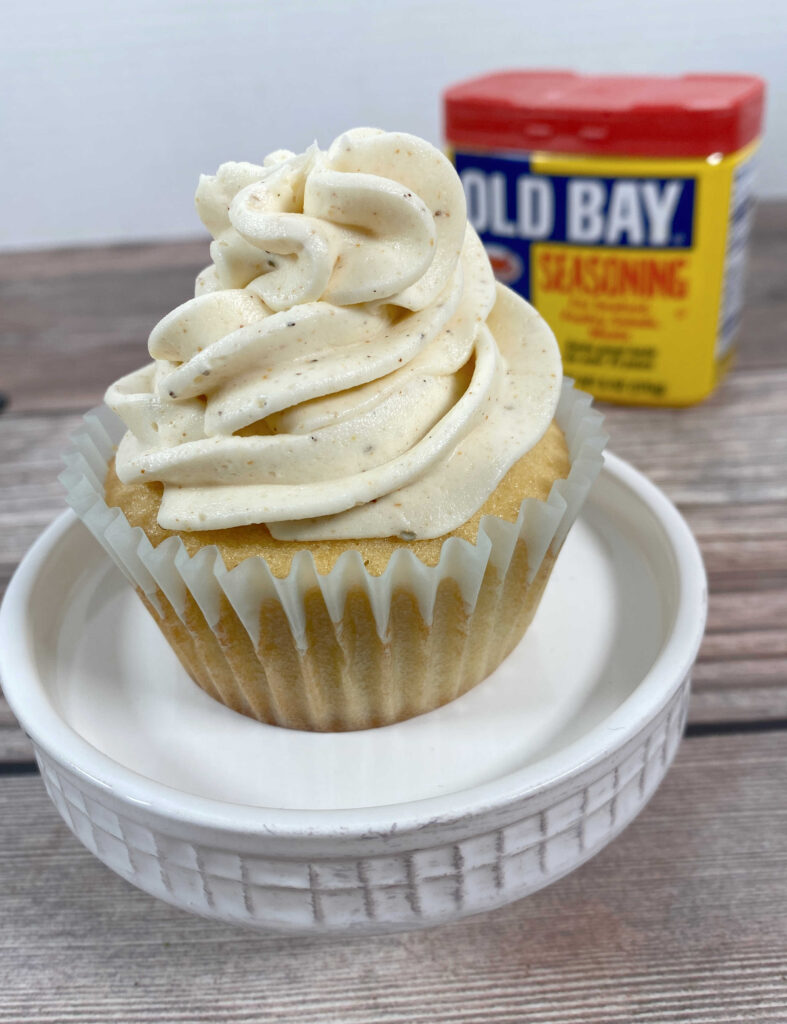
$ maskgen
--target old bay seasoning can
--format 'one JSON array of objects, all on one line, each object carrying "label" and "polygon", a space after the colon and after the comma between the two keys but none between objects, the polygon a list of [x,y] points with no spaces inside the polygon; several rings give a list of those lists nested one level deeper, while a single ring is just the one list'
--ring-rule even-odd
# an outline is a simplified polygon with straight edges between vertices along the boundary
[{"label": "old bay seasoning can", "polygon": [[486,246],[498,277],[532,302],[556,332],[567,374],[600,399],[635,404],[680,405],[696,402],[710,393],[730,362],[741,317],[745,254],[754,205],[754,160],[762,120],[764,83],[749,75],[687,75],[682,77],[586,76],[567,72],[527,71],[492,74],[453,86],[445,94],[445,136],[467,196],[468,217]]}]

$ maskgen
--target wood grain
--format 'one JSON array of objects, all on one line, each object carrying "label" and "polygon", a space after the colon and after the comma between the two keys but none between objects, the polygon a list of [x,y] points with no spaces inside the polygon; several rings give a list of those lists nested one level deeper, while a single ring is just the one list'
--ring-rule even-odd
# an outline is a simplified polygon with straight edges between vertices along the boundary
[{"label": "wood grain", "polygon": [[[712,398],[688,410],[652,410],[605,406],[612,449],[649,475],[678,504],[697,536],[706,562],[711,592],[707,633],[694,674],[692,729],[665,784],[637,822],[595,860],[553,887],[514,906],[442,929],[381,939],[323,943],[267,938],[184,915],[134,890],[98,863],[71,837],[46,798],[40,778],[11,774],[31,762],[31,747],[0,698],[0,1022],[221,1022],[264,1021],[418,1024],[452,1023],[769,1024],[787,1020],[787,490],[787,202],[761,208],[752,249],[748,299],[738,365]],[[191,295],[194,275],[207,260],[206,242],[0,255],[0,390],[10,400],[0,418],[0,594],[26,548],[64,506],[57,479],[66,436],[86,409],[100,402],[106,384],[144,361],[146,335],[159,317]]]},{"label": "wood grain", "polygon": [[[170,309],[191,297],[199,260],[208,263],[207,248],[187,243],[181,252],[175,245],[58,252],[27,257],[0,256],[0,301],[3,341],[0,351],[0,389],[8,396],[10,409],[17,413],[35,410],[83,410],[100,402],[107,384],[145,362],[147,337],[153,325]],[[23,273],[26,262],[29,272]]]},{"label": "wood grain", "polygon": [[[207,241],[78,249],[26,254],[0,254],[0,328],[3,340],[0,349],[0,389],[9,394],[14,411],[75,409],[81,410],[99,402],[107,383],[144,362],[144,346],[152,326],[170,309],[192,296],[195,273],[209,262]],[[787,325],[787,203],[763,204],[758,212],[751,252],[747,297],[739,359],[741,369],[785,368],[784,339]]]},{"label": "wood grain", "polygon": [[685,740],[669,778],[637,821],[606,850],[579,871],[546,890],[502,910],[432,931],[372,939],[324,942],[271,938],[190,917],[131,888],[79,847],[48,802],[39,778],[6,778],[0,788],[0,889],[3,905],[0,968],[0,1021],[54,1022],[287,1021],[296,1024],[435,1024],[445,1022],[620,1024],[732,1024],[783,1021],[787,997],[787,796],[783,734]]},{"label": "wood grain", "polygon": [[[649,410],[606,407],[612,448],[648,474],[680,507],[699,541],[709,578],[710,598],[708,630],[695,671],[690,721],[777,719],[787,717],[787,369],[768,373],[739,369],[711,401],[689,410]],[[0,593],[16,564],[43,529],[65,506],[57,479],[67,435],[81,422],[79,413],[9,413],[0,418]],[[0,760],[17,760],[26,741],[11,728],[0,726]],[[0,721],[11,714],[0,701]],[[746,411],[759,402],[761,409],[753,416]]]},{"label": "wood grain", "polygon": [[[603,406],[614,451],[650,476],[677,503],[697,536],[705,558],[711,592],[708,631],[696,669],[691,721],[780,719],[787,715],[787,352],[784,344],[787,316],[787,204],[771,204],[760,210],[752,250],[748,300],[738,365],[708,402],[686,409],[650,409]],[[28,546],[64,506],[57,478],[66,437],[85,409],[100,402],[106,383],[145,360],[144,342],[152,324],[171,307],[191,295],[194,274],[208,257],[205,242],[0,255],[0,388],[11,400],[0,420],[0,593]],[[29,749],[0,698],[0,761],[16,760]]]}]

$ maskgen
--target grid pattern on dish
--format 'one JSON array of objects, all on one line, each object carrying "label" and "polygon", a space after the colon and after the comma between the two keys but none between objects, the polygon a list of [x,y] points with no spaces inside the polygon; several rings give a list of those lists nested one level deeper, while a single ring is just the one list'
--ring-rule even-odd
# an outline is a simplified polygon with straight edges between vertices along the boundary
[{"label": "grid pattern on dish", "polygon": [[265,855],[265,837],[259,837],[259,854],[232,852],[232,834],[206,830],[204,844],[177,837],[175,821],[164,832],[159,821],[138,810],[136,821],[126,813],[126,805],[38,751],[37,756],[47,791],[70,829],[91,852],[128,881],[176,906],[204,915],[279,931],[380,931],[434,924],[501,905],[545,886],[575,868],[609,842],[639,812],[660,783],[678,747],[685,723],[689,692],[688,678],[658,717],[611,763],[573,777],[542,807],[537,794],[503,810],[504,820],[479,819],[479,833],[450,843],[441,840],[439,827],[411,834],[415,848],[380,853],[380,836],[369,836],[369,856],[296,859]]}]

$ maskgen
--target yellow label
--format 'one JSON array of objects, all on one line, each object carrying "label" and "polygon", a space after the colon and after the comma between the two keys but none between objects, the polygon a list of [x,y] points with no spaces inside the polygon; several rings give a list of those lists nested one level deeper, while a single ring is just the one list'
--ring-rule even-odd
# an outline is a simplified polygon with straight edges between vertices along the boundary
[{"label": "yellow label", "polygon": [[454,158],[467,195],[469,221],[478,229],[499,277],[529,299],[554,330],[561,347],[565,371],[582,388],[605,400],[643,404],[679,405],[695,402],[710,393],[728,362],[740,317],[743,262],[753,202],[751,164],[755,143],[734,154],[703,159],[665,159],[456,152]]}]

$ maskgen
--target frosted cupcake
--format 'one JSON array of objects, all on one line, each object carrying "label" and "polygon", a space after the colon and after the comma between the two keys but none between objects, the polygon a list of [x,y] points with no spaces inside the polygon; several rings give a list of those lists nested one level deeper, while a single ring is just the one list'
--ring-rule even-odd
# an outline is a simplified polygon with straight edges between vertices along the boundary
[{"label": "frosted cupcake", "polygon": [[426,142],[404,134],[357,128],[341,136],[325,151],[275,152],[262,164],[226,164],[199,182],[197,212],[213,236],[211,265],[197,277],[196,295],[158,323],[148,341],[153,362],[108,388],[105,409],[87,418],[63,477],[72,505],[131,581],[196,684],[232,709],[278,726],[327,731],[383,726],[434,709],[482,681],[514,647],[532,619],[560,547],[602,463],[600,418],[562,376],[558,348],[549,327],[525,301],[495,282],[481,242],[466,222],[463,188],[449,160]]}]

